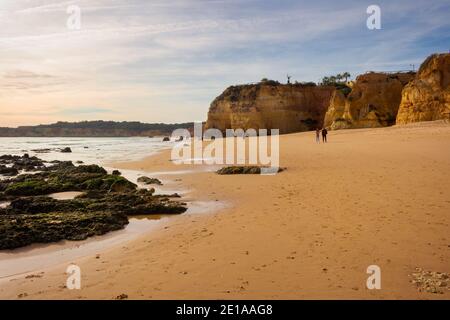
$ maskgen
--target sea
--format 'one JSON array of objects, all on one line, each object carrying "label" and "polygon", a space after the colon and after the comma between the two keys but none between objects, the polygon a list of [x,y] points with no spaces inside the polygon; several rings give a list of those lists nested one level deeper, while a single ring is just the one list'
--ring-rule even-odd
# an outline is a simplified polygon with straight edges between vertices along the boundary
[{"label": "sea", "polygon": [[[143,137],[108,138],[46,138],[22,137],[16,138],[0,137],[0,155],[22,155],[26,153],[32,156],[36,156],[46,161],[56,160],[77,162],[81,161],[85,164],[97,164],[109,171],[116,169],[110,164],[117,162],[139,160],[173,146],[176,141],[164,142],[162,137],[149,138]],[[0,250],[0,286],[2,281],[8,281],[14,278],[19,277],[53,266],[66,264],[78,258],[95,255],[110,247],[119,245],[159,228],[172,218],[168,216],[151,215],[153,216],[131,217],[125,229],[108,233],[106,235],[93,237],[82,241],[64,241],[48,244],[36,244],[13,250]],[[137,178],[143,175],[164,179],[155,172],[144,172],[129,170],[120,170],[123,176],[137,184]],[[165,186],[157,187],[157,193],[169,194],[176,192],[180,194],[185,192],[168,180],[163,180]],[[190,213],[194,209],[201,213],[201,208],[207,208],[208,204],[203,204],[192,204],[189,208]],[[68,147],[72,149],[72,153],[61,153],[60,149]],[[140,188],[149,187],[140,184]],[[0,203],[0,206],[4,206],[8,203]]]},{"label": "sea", "polygon": [[[8,154],[15,155],[22,155],[26,153],[32,156],[36,156],[47,161],[55,160],[74,161],[82,161],[86,164],[93,164],[104,165],[108,163],[114,162],[138,160],[156,153],[164,149],[171,148],[175,142],[163,142],[163,137],[155,137],[151,138],[145,137],[103,138],[78,138],[64,137],[60,138],[56,137],[0,137],[0,155]],[[61,153],[60,149],[68,147],[72,149],[72,153]]]},{"label": "sea", "polygon": [[[64,161],[72,161],[75,165],[79,160],[86,164],[98,164],[110,172],[115,169],[113,163],[139,160],[174,146],[176,141],[163,142],[163,137],[148,138],[144,137],[108,138],[65,138],[5,137],[0,137],[0,155],[22,155],[26,153],[31,156],[35,156],[45,161],[59,160]],[[13,250],[0,250],[0,283],[31,274],[59,265],[65,266],[79,258],[96,255],[109,248],[122,245],[145,234],[158,230],[169,223],[175,217],[171,215],[153,215],[145,216],[131,217],[127,226],[122,230],[110,232],[105,235],[92,237],[82,241],[63,241],[47,244],[35,244]],[[122,176],[135,183],[141,188],[151,188],[137,182],[138,177],[143,175],[158,178],[163,182],[163,186],[156,186],[156,194],[169,194],[178,193],[183,197],[189,193],[178,179],[174,179],[173,175],[188,174],[192,172],[187,170],[165,171],[167,172],[128,170],[120,169]],[[189,199],[187,212],[183,214],[196,215],[209,214],[230,206],[227,203],[215,200],[201,201]],[[59,151],[67,147],[71,148],[72,153],[63,153]],[[56,198],[63,199],[66,195],[59,194]],[[0,203],[4,208],[9,203]],[[0,180],[7,178],[0,176]]]}]

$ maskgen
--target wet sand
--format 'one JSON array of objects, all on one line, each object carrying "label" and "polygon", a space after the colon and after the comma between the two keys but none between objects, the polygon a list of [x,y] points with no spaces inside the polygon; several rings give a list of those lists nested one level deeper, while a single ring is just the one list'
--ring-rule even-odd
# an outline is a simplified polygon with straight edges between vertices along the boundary
[{"label": "wet sand", "polygon": [[78,196],[84,193],[82,192],[74,192],[70,191],[68,192],[61,192],[55,193],[48,195],[50,197],[57,200],[68,200],[73,199]]},{"label": "wet sand", "polygon": [[[45,269],[36,277],[20,277],[0,284],[0,298],[16,299],[19,295],[34,299],[68,299],[87,298],[112,299],[121,294],[127,294],[130,299],[185,299],[189,298],[234,299],[270,298],[279,299],[379,299],[383,298],[434,299],[450,299],[450,291],[440,294],[419,292],[408,277],[419,267],[429,271],[450,272],[450,125],[441,122],[403,127],[333,131],[329,135],[329,144],[316,145],[313,132],[281,135],[281,165],[288,170],[274,176],[219,176],[202,166],[186,165],[178,166],[169,161],[170,152],[166,151],[144,160],[121,164],[120,169],[156,172],[172,181],[167,188],[187,190],[183,198],[208,205],[218,203],[227,205],[215,207],[216,213],[201,212],[180,215],[161,222],[158,229],[129,242],[102,251],[99,257],[93,255],[72,260],[82,269],[82,290],[69,290],[63,287],[66,281],[65,265]],[[374,264],[381,267],[382,290],[366,289],[367,267]]]},{"label": "wet sand", "polygon": [[170,217],[153,216],[151,220],[147,217],[139,219],[135,218],[131,218],[129,224],[122,230],[111,232],[105,235],[92,237],[82,241],[62,241],[50,244],[36,244],[13,250],[4,250],[0,251],[0,286],[4,283],[22,276],[26,276],[35,273],[39,273],[48,268],[54,267],[59,265],[67,267],[73,260],[89,256],[96,255],[106,249],[120,245],[138,237],[138,236],[156,229],[161,222],[160,218],[167,219]]}]

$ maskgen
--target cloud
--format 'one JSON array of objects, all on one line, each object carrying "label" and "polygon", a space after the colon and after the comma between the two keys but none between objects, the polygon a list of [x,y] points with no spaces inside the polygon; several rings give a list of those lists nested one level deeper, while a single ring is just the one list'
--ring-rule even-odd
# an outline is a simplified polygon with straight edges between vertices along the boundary
[{"label": "cloud", "polygon": [[43,5],[28,7],[16,11],[13,13],[20,14],[24,14],[37,13],[48,12],[66,10],[67,7],[71,5],[78,4],[80,3],[80,1],[74,0],[72,1],[56,2]]},{"label": "cloud", "polygon": [[34,71],[16,69],[7,71],[3,75],[2,80],[0,83],[0,90],[9,91],[1,95],[11,95],[17,94],[17,90],[21,93],[34,90],[41,89],[47,91],[50,87],[54,87],[59,85],[63,85],[68,82],[63,79],[53,75],[42,73],[32,72]]},{"label": "cloud", "polygon": [[[226,0],[148,0],[85,0],[67,1],[45,0],[2,0],[0,27],[0,104],[11,112],[22,113],[33,110],[52,110],[53,105],[69,111],[54,116],[69,116],[73,118],[91,108],[79,109],[72,106],[106,106],[104,111],[96,110],[103,116],[131,118],[152,121],[166,120],[181,121],[205,118],[210,101],[229,85],[257,81],[264,77],[285,81],[286,72],[292,74],[299,81],[318,81],[322,76],[345,71],[356,74],[369,70],[391,70],[408,68],[410,64],[419,64],[429,53],[444,50],[450,29],[448,18],[449,2],[436,0],[394,1],[378,0],[382,10],[382,30],[370,31],[366,28],[366,3],[350,0],[332,1]],[[77,32],[66,29],[67,5],[78,4],[82,11],[82,29]],[[127,112],[120,113],[121,108],[125,108]]]},{"label": "cloud", "polygon": [[112,109],[107,108],[95,107],[91,107],[79,106],[81,107],[77,107],[63,108],[59,109],[55,114],[66,115],[77,115],[96,114],[106,114],[115,113],[116,111]]},{"label": "cloud", "polygon": [[44,79],[53,78],[54,76],[46,74],[41,74],[30,71],[22,70],[13,70],[5,72],[3,79]]}]

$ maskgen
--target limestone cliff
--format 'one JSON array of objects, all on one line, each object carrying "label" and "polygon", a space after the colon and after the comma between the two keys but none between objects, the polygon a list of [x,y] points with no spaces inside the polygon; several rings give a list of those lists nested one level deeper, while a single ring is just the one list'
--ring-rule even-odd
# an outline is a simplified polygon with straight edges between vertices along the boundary
[{"label": "limestone cliff", "polygon": [[259,129],[279,129],[281,133],[286,133],[311,130],[318,126],[322,127],[324,116],[335,87],[294,84],[281,84],[271,81],[267,81],[256,84],[233,86],[229,87],[218,97],[212,103],[209,110],[206,128],[215,128],[220,130],[241,128],[245,130],[250,128]]},{"label": "limestone cliff", "polygon": [[443,119],[450,120],[450,53],[445,54],[434,54],[427,58],[421,66],[414,80],[405,87],[402,93],[402,98],[397,118],[397,124],[405,124],[413,122],[439,120]]},{"label": "limestone cliff", "polygon": [[338,90],[334,92],[332,99],[324,120],[324,126],[333,129],[360,128],[382,127],[395,124],[397,114],[401,99],[402,88],[415,77],[413,72],[403,73],[380,73],[370,72],[357,77],[355,81],[350,84],[351,88],[351,92],[346,97],[343,92]]}]

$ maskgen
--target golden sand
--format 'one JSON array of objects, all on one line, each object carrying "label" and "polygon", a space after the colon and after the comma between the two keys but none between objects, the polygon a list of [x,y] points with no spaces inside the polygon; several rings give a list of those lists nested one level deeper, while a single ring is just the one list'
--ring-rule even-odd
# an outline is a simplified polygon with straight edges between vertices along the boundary
[{"label": "golden sand", "polygon": [[[409,277],[417,267],[430,271],[450,272],[450,125],[442,122],[404,127],[333,131],[329,135],[329,144],[316,145],[314,132],[281,135],[281,165],[288,170],[274,176],[220,176],[202,166],[176,166],[169,159],[170,152],[166,151],[142,161],[120,164],[119,168],[158,172],[169,188],[187,190],[183,200],[210,205],[217,203],[214,214],[201,211],[169,218],[156,230],[129,242],[74,261],[82,270],[82,290],[65,289],[67,263],[42,270],[38,277],[21,277],[0,284],[0,298],[16,299],[19,295],[34,299],[68,299],[79,298],[112,299],[124,293],[131,299],[305,299],[334,298],[355,299],[404,298],[417,299],[450,298],[449,289],[442,294],[419,292]],[[366,289],[367,268],[370,264],[381,267],[381,290]]]}]

